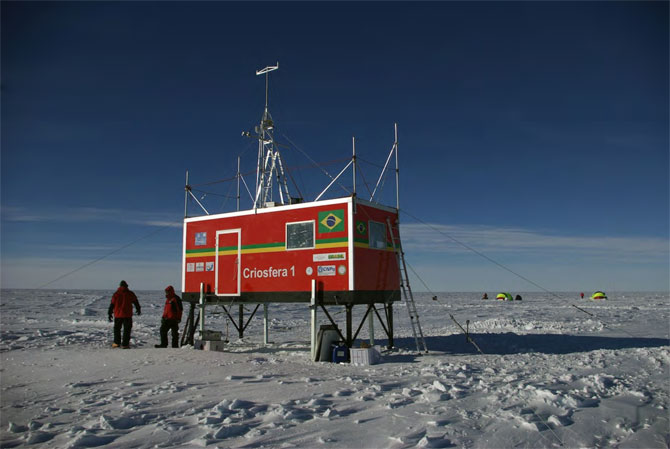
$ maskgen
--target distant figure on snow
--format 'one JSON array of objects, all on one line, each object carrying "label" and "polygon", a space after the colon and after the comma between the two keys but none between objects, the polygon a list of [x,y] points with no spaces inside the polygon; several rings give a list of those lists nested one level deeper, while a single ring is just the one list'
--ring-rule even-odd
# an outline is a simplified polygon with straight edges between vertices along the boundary
[{"label": "distant figure on snow", "polygon": [[580,294],[581,299],[585,298],[584,297],[584,293],[582,291]]},{"label": "distant figure on snow", "polygon": [[168,345],[168,331],[171,330],[172,336],[172,348],[179,348],[179,330],[178,325],[182,317],[183,305],[180,297],[176,295],[173,286],[169,285],[165,290],[165,294],[166,300],[161,322],[160,333],[161,342],[159,345],[155,345],[156,348],[166,348]]},{"label": "distant figure on snow", "polygon": [[519,301],[523,300],[522,299],[522,297],[518,294],[517,294],[514,299],[514,300]]},{"label": "distant figure on snow", "polygon": [[489,299],[487,293],[484,293],[482,297],[482,300]]},{"label": "distant figure on snow", "polygon": [[[112,297],[108,312],[110,322],[114,321],[114,341],[112,347],[117,349],[120,345],[124,350],[129,348],[132,325],[133,304],[135,306],[137,315],[141,316],[141,308],[135,293],[128,289],[128,285],[125,280],[122,280],[119,287]],[[121,338],[121,329],[123,326],[123,338]]]}]

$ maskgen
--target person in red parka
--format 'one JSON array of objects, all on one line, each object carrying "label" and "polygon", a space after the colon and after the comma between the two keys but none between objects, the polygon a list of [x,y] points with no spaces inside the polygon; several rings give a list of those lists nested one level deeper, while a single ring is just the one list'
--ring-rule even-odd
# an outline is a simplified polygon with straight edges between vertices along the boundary
[{"label": "person in red parka", "polygon": [[[110,322],[114,321],[114,339],[113,348],[118,348],[120,345],[124,350],[129,348],[132,325],[133,304],[139,317],[141,314],[141,308],[135,293],[128,289],[128,285],[126,281],[122,280],[119,287],[112,297],[108,312]],[[121,338],[121,328],[123,328],[123,338]]]},{"label": "person in red parka", "polygon": [[168,331],[171,331],[172,335],[172,348],[179,348],[179,330],[178,325],[182,317],[183,305],[180,297],[175,294],[174,288],[171,285],[165,288],[165,294],[166,300],[161,322],[160,333],[161,342],[159,345],[155,345],[156,348],[166,348],[168,345]]}]

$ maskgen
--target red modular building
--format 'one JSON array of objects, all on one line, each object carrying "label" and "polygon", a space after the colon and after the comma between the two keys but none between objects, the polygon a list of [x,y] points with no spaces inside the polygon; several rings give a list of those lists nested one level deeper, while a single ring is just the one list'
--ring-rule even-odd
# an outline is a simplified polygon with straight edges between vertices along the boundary
[{"label": "red modular building", "polygon": [[400,274],[391,234],[397,226],[398,210],[351,197],[188,218],[184,220],[183,241],[183,267],[182,290],[184,299],[193,302],[199,301],[201,284],[204,290],[204,300],[208,303],[255,303],[310,302],[312,291],[312,280],[316,280],[316,298],[321,305],[389,304],[400,299]]},{"label": "red modular building", "polygon": [[[398,234],[398,159],[397,126],[393,146],[369,201],[359,199],[356,194],[356,145],[352,145],[352,160],[313,202],[305,202],[291,195],[278,144],[274,140],[275,126],[268,108],[268,74],[279,68],[278,64],[255,72],[265,76],[265,107],[260,125],[241,135],[258,140],[258,156],[256,168],[256,186],[252,209],[239,212],[240,162],[238,158],[238,211],[211,215],[192,192],[187,171],[183,238],[182,298],[192,304],[189,314],[189,341],[193,340],[196,303],[200,303],[199,309],[201,337],[206,333],[204,327],[205,305],[221,305],[241,337],[249,321],[244,323],[244,304],[257,304],[249,320],[262,303],[267,318],[267,304],[274,303],[313,303],[312,311],[320,306],[333,326],[350,347],[367,316],[376,315],[388,337],[389,346],[393,346],[393,303],[400,300],[400,289],[408,290],[405,269],[401,272],[400,257],[404,262]],[[388,207],[372,202],[393,155],[395,154],[396,208]],[[349,197],[318,201],[350,165],[352,169],[353,188]],[[342,334],[325,306],[344,306],[346,310],[346,338]],[[352,324],[352,310],[355,305],[367,305],[367,311],[354,334]],[[206,212],[206,216],[188,217],[187,210],[189,196]],[[235,304],[239,309],[238,319],[233,318],[229,310]],[[384,318],[376,305],[382,305]]]}]

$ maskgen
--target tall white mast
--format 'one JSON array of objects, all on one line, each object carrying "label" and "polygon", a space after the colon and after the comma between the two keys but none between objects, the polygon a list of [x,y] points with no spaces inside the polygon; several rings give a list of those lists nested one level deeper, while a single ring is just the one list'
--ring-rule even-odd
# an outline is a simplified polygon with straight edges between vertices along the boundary
[{"label": "tall white mast", "polygon": [[256,190],[254,202],[254,208],[263,208],[274,204],[273,197],[273,182],[276,178],[279,197],[279,204],[291,204],[284,167],[280,153],[274,140],[274,124],[268,107],[269,99],[269,73],[280,68],[278,63],[274,66],[269,66],[257,71],[256,75],[265,75],[265,106],[260,125],[255,128],[259,143],[258,154],[256,184]]}]

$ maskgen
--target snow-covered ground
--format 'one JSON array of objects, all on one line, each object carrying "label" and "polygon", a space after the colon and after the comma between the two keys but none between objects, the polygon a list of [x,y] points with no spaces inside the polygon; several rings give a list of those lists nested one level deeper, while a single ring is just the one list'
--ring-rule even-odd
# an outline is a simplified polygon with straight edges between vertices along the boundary
[{"label": "snow-covered ground", "polygon": [[[306,305],[270,306],[270,347],[262,347],[262,317],[258,313],[247,329],[244,340],[237,339],[231,325],[226,352],[195,351],[191,348],[155,349],[163,301],[161,292],[137,292],[144,313],[134,321],[132,350],[110,349],[112,326],[107,320],[107,307],[113,291],[56,291],[2,290],[0,305],[1,447],[230,447],[389,448],[420,447],[510,448],[515,447],[625,447],[664,448],[670,446],[670,299],[667,293],[614,293],[608,301],[580,300],[577,293],[563,293],[560,299],[544,293],[522,293],[523,302],[482,301],[479,293],[440,293],[436,302],[428,294],[417,294],[417,305],[430,354],[417,356],[405,305],[395,305],[396,350],[383,354],[383,362],[372,367],[309,361],[309,311]],[[450,319],[449,314],[468,327],[484,355],[479,354]],[[227,332],[223,316],[208,314],[208,328]],[[359,323],[363,307],[354,309],[354,325]],[[332,307],[336,320],[344,322],[344,314]],[[377,324],[377,343],[384,343],[381,327]],[[366,324],[359,337],[368,339]]]}]

